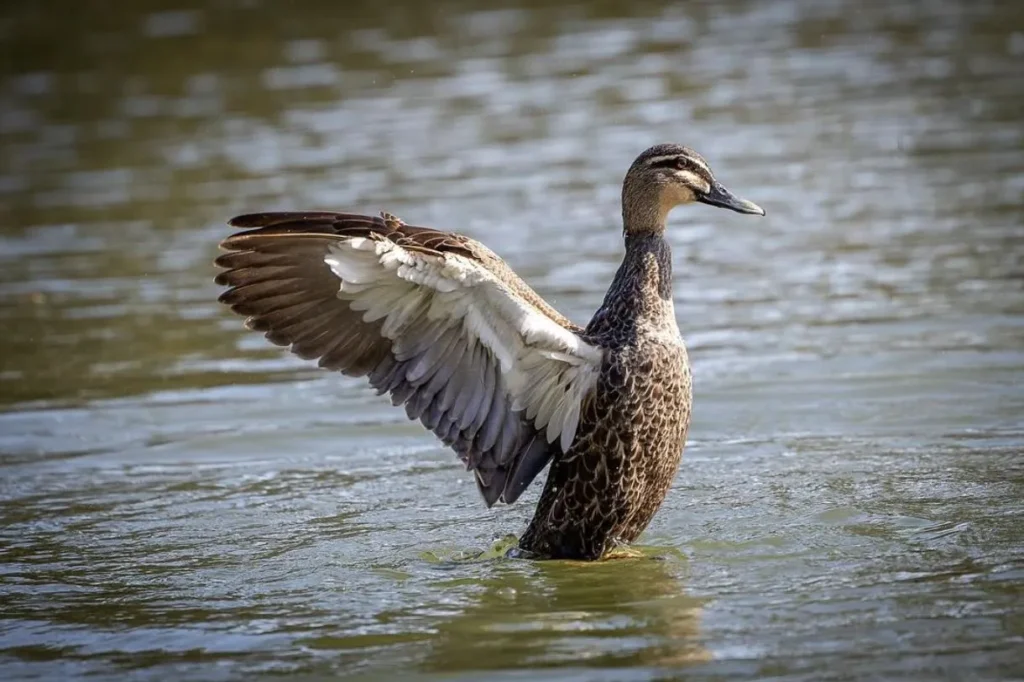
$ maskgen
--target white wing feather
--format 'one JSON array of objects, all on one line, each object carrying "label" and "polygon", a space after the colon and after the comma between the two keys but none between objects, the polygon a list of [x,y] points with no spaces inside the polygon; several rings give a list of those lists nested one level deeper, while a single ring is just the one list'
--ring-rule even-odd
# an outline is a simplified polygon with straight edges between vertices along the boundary
[{"label": "white wing feather", "polygon": [[582,402],[596,382],[603,355],[601,347],[590,344],[531,305],[475,260],[454,254],[433,255],[410,251],[386,239],[353,238],[332,244],[324,261],[340,281],[338,297],[349,301],[352,309],[364,311],[364,321],[383,320],[381,332],[394,342],[423,319],[441,322],[446,328],[458,327],[463,335],[487,348],[498,362],[510,394],[512,409],[525,411],[548,442],[559,441],[563,451],[568,451],[576,435]]}]

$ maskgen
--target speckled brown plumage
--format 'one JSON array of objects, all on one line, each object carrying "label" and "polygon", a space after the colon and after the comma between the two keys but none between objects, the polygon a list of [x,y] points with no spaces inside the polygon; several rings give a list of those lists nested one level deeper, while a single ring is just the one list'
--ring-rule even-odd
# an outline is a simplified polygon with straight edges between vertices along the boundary
[{"label": "speckled brown plumage", "polygon": [[537,509],[518,546],[523,557],[597,559],[615,545],[634,541],[648,525],[668,491],[679,466],[689,425],[692,396],[690,367],[672,306],[672,258],[664,236],[667,214],[675,206],[696,201],[745,213],[764,213],[756,205],[734,197],[715,180],[702,157],[679,145],[658,145],[638,156],[623,182],[624,257],[604,301],[586,328],[579,327],[554,310],[485,245],[462,235],[408,225],[394,215],[369,216],[324,212],[251,214],[233,219],[230,224],[246,229],[223,241],[217,282],[227,287],[220,300],[245,317],[247,326],[323,367],[362,377],[451,446],[475,477],[486,503],[513,502],[548,463],[552,464]]},{"label": "speckled brown plumage", "polygon": [[678,470],[689,425],[692,399],[691,374],[686,350],[677,326],[671,299],[671,253],[668,245],[660,235],[627,236],[626,256],[600,308],[587,327],[583,336],[607,350],[593,397],[586,403],[573,447],[553,462],[537,509],[519,547],[539,556],[597,559],[615,544],[632,542],[645,529],[662,502]]}]

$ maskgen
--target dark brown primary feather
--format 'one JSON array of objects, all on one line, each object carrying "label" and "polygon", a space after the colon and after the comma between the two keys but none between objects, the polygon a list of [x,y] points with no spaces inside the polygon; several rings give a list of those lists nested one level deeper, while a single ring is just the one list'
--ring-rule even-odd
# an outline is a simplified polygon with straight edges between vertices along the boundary
[{"label": "dark brown primary feather", "polygon": [[[404,404],[409,417],[419,420],[457,453],[468,468],[474,470],[480,490],[488,506],[499,500],[512,503],[560,449],[557,442],[549,444],[522,412],[513,412],[506,384],[490,351],[479,343],[468,344],[456,329],[439,324],[420,328],[421,334],[390,340],[381,333],[382,321],[364,322],[362,310],[353,310],[349,301],[339,297],[340,280],[324,261],[332,244],[351,238],[388,239],[407,250],[436,255],[450,253],[476,260],[490,267],[498,260],[497,275],[527,301],[541,300],[491,252],[465,236],[405,224],[386,213],[383,217],[323,212],[248,214],[231,219],[230,225],[247,229],[225,239],[220,246],[227,251],[215,261],[222,269],[215,282],[228,288],[219,299],[245,318],[247,326],[306,359],[317,359],[320,366],[354,376],[366,376],[379,393],[389,393],[395,405]],[[552,319],[560,323],[565,319],[555,313]],[[541,312],[553,311],[544,303]]]}]

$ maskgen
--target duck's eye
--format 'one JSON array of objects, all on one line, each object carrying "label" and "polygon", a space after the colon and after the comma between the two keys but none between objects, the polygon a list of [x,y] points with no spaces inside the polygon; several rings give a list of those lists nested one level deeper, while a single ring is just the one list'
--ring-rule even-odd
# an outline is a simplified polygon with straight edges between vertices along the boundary
[{"label": "duck's eye", "polygon": [[674,168],[677,170],[686,170],[688,167],[686,160],[680,158],[675,161]]}]

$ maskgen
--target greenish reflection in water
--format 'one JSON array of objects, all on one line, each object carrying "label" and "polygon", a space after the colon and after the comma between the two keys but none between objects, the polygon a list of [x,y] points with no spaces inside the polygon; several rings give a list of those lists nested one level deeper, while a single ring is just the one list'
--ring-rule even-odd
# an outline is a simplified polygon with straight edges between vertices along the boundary
[{"label": "greenish reflection in water", "polygon": [[[275,675],[393,679],[1012,679],[1024,676],[1024,524],[1024,136],[1019,68],[1024,12],[1016,3],[898,2],[497,3],[191,2],[18,2],[0,11],[0,678],[241,679]],[[454,457],[357,381],[318,372],[252,335],[217,305],[211,260],[231,214],[275,207],[392,211],[413,221],[465,231],[491,245],[563,312],[581,322],[597,307],[620,256],[618,191],[623,171],[640,149],[667,139],[698,147],[728,185],[766,206],[768,218],[755,225],[696,208],[673,219],[677,313],[694,361],[697,402],[683,472],[644,540],[646,557],[585,566],[497,559],[496,542],[523,529],[537,491],[512,508],[485,510]]]}]

